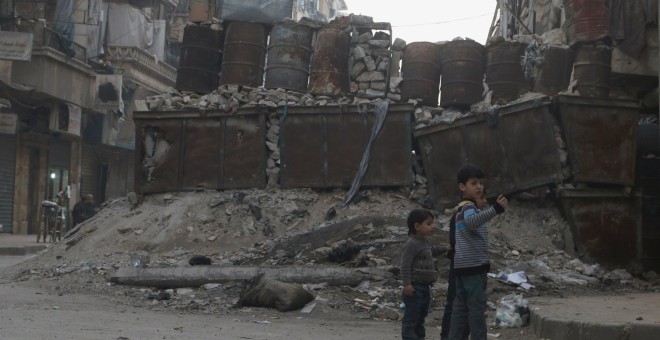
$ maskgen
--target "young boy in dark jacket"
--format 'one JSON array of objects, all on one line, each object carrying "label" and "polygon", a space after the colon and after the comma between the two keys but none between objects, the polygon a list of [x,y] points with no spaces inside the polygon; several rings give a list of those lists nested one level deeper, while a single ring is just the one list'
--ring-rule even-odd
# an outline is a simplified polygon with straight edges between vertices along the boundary
[{"label": "young boy in dark jacket", "polygon": [[[449,336],[453,303],[456,296],[456,285],[454,265],[454,254],[456,245],[455,226],[455,221],[457,213],[456,211],[452,216],[449,223],[449,247],[447,252],[447,256],[450,260],[450,267],[448,273],[448,286],[445,307],[441,327],[441,340],[447,340]],[[488,205],[485,197],[483,194],[476,202],[478,209],[483,209]],[[458,204],[458,209],[460,209],[466,204],[472,202],[468,200],[463,200]],[[465,334],[469,336],[469,326]]]},{"label": "young boy in dark jacket", "polygon": [[482,181],[484,174],[479,168],[471,165],[466,165],[459,170],[457,177],[463,200],[470,201],[459,208],[455,219],[456,237],[456,245],[454,257],[454,268],[456,276],[456,297],[453,303],[449,340],[456,340],[463,339],[469,327],[472,340],[487,340],[487,330],[485,316],[487,305],[486,287],[487,281],[487,274],[490,269],[490,258],[488,248],[488,239],[487,222],[498,214],[503,213],[508,205],[507,199],[502,195],[497,198],[495,203],[489,208],[479,211],[476,202],[483,194],[484,187]]}]

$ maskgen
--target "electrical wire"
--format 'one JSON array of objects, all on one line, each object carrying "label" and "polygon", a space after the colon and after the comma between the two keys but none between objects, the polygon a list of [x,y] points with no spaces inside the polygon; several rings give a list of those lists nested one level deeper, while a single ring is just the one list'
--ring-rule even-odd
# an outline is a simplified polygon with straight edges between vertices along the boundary
[{"label": "electrical wire", "polygon": [[484,14],[476,16],[462,18],[449,20],[435,22],[429,23],[411,24],[405,25],[392,25],[393,29],[395,27],[412,27],[421,26],[434,25],[443,24],[461,21],[469,20],[486,16],[490,16],[490,13],[486,13],[488,14]]}]

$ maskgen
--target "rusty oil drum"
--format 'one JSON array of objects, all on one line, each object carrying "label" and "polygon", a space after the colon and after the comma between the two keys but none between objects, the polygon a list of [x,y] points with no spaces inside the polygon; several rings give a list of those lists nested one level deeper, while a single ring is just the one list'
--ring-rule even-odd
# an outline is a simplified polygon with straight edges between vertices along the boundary
[{"label": "rusty oil drum", "polygon": [[464,107],[481,101],[483,90],[483,81],[485,70],[485,50],[484,46],[474,41],[468,40],[456,40],[445,43],[441,48],[442,71],[441,84],[440,105],[444,107],[455,106],[460,107]]},{"label": "rusty oil drum", "polygon": [[223,55],[222,51],[224,36],[224,32],[220,30],[214,30],[209,27],[191,25],[185,28],[180,53],[179,66],[177,71],[176,86],[178,90],[202,93],[210,93],[218,87],[221,67]]},{"label": "rusty oil drum", "polygon": [[220,84],[243,85],[257,87],[263,85],[263,78],[266,50],[266,45],[267,33],[265,27],[259,23],[241,22],[231,22],[226,29]]},{"label": "rusty oil drum", "polygon": [[326,27],[319,30],[312,60],[311,65],[309,84],[309,92],[318,95],[322,95],[335,96],[347,93],[349,89],[349,83],[348,62],[350,50],[351,36],[347,33],[340,29],[330,27]]},{"label": "rusty oil drum", "polygon": [[569,44],[573,45],[577,43],[595,42],[609,36],[609,29],[608,0],[565,0],[564,5],[566,16],[565,30]]},{"label": "rusty oil drum", "polygon": [[282,88],[302,92],[306,92],[310,65],[312,36],[313,32],[311,27],[293,23],[276,24],[271,30],[267,56],[267,62],[265,80],[265,88]]},{"label": "rusty oil drum", "polygon": [[608,97],[610,88],[609,81],[610,83],[612,50],[608,47],[582,46],[577,49],[574,65],[574,77],[577,81],[577,90],[581,96],[590,97]]},{"label": "rusty oil drum", "polygon": [[439,85],[441,72],[441,49],[439,45],[429,42],[413,42],[407,45],[403,54],[401,71],[403,80],[400,85],[401,94],[404,101],[409,99],[418,98],[422,99],[423,104],[427,106],[438,106]]},{"label": "rusty oil drum", "polygon": [[548,95],[553,96],[561,91],[566,90],[569,84],[573,65],[574,57],[573,49],[557,46],[549,46],[543,53],[544,60],[535,79],[534,91]]},{"label": "rusty oil drum", "polygon": [[518,42],[510,42],[504,41],[487,47],[486,82],[490,90],[492,90],[492,104],[503,105],[516,100],[523,94],[529,91],[530,87],[525,78],[524,72],[521,64],[521,60],[526,48],[526,44]]}]

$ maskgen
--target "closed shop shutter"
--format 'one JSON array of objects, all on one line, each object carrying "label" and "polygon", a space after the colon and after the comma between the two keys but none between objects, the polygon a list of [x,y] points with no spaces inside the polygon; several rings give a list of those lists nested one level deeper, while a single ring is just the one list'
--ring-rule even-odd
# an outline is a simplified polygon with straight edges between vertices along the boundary
[{"label": "closed shop shutter", "polygon": [[99,196],[99,172],[100,162],[96,153],[93,145],[83,144],[82,148],[81,167],[81,176],[80,197],[84,197],[84,195],[91,194],[98,198]]},{"label": "closed shop shutter", "polygon": [[13,211],[14,182],[15,176],[16,137],[16,135],[10,135],[0,134],[0,226],[1,224],[0,232],[5,233],[10,233],[12,229]]}]

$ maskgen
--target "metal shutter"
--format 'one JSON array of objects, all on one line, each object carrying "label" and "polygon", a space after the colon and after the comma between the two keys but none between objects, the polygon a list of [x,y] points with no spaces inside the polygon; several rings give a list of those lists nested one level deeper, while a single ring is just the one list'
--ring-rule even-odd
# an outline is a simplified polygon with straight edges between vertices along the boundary
[{"label": "metal shutter", "polygon": [[12,229],[13,213],[14,181],[15,177],[16,142],[16,135],[10,135],[0,134],[0,226],[1,224],[0,233],[11,233]]}]

